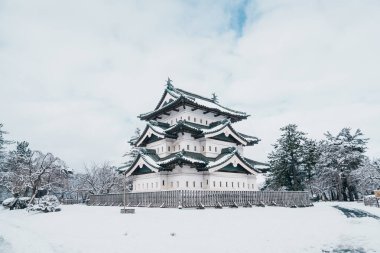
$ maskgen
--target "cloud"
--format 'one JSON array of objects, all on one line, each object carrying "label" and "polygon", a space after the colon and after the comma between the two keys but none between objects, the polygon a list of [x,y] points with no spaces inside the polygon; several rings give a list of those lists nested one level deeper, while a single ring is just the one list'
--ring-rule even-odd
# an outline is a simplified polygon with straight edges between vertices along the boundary
[{"label": "cloud", "polygon": [[163,92],[165,80],[170,75],[176,86],[205,95],[217,92],[221,103],[252,114],[246,121],[239,123],[237,127],[248,134],[254,134],[261,138],[262,143],[246,151],[253,159],[265,161],[272,144],[279,135],[279,128],[289,123],[296,123],[313,138],[322,138],[327,129],[335,133],[343,127],[361,128],[370,139],[368,155],[380,156],[380,138],[377,132],[380,127],[379,112],[380,74],[378,70],[380,55],[380,36],[377,26],[380,22],[380,3],[372,1],[222,1],[217,4],[213,1],[41,1],[0,1],[0,119],[14,140],[28,140],[34,148],[52,152],[65,160],[71,167],[80,169],[85,162],[111,160],[117,164],[122,161],[122,155],[128,148],[127,141],[135,128],[145,126],[136,118],[138,114],[152,110]]}]

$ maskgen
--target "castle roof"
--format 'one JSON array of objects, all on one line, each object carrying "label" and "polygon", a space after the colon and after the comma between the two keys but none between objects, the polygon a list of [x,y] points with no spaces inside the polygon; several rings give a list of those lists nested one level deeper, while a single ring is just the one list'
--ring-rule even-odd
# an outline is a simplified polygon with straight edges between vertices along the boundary
[{"label": "castle roof", "polygon": [[[155,150],[140,148],[138,155],[130,165],[118,168],[120,172],[130,175],[138,168],[145,165],[152,171],[150,172],[170,171],[174,169],[176,165],[182,165],[186,164],[197,169],[199,171],[212,171],[223,170],[224,167],[233,163],[237,169],[228,171],[238,173],[253,174],[262,172],[262,169],[256,168],[257,165],[264,165],[269,166],[266,164],[257,162],[246,158],[241,155],[236,148],[230,147],[222,150],[221,154],[214,158],[207,157],[199,153],[184,151],[180,151],[161,158],[156,154]],[[236,165],[241,164],[240,168]]]},{"label": "castle roof", "polygon": [[176,139],[178,133],[183,132],[191,133],[194,138],[200,138],[204,137],[217,139],[223,138],[223,140],[228,140],[225,138],[229,137],[233,141],[246,146],[251,146],[258,143],[261,140],[256,137],[243,134],[238,132],[233,128],[230,120],[225,120],[214,122],[207,126],[186,121],[180,120],[175,124],[171,126],[167,123],[165,123],[154,121],[149,121],[146,127],[142,133],[137,139],[133,140],[131,144],[138,146],[141,146],[142,143],[153,134],[158,138],[171,138]]},{"label": "castle roof", "polygon": [[[139,115],[139,118],[143,120],[150,120],[155,119],[159,117],[163,114],[167,114],[169,111],[174,110],[181,106],[189,106],[197,109],[201,109],[206,112],[210,112],[216,115],[223,115],[228,118],[230,118],[232,122],[241,121],[239,120],[246,119],[249,115],[244,112],[237,111],[221,105],[214,99],[207,98],[184,90],[176,88],[172,85],[168,84],[158,104],[154,110],[143,114]],[[170,96],[170,101],[165,101],[166,96]]]}]

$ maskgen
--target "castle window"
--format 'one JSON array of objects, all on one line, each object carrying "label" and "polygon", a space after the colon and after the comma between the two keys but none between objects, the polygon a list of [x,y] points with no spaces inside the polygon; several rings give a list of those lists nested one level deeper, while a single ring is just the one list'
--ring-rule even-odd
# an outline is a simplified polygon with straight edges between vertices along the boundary
[{"label": "castle window", "polygon": [[220,180],[220,187],[222,187],[222,182]]},{"label": "castle window", "polygon": [[228,187],[228,182],[226,182],[226,187]]},{"label": "castle window", "polygon": [[153,181],[151,184],[151,188],[153,189]]},{"label": "castle window", "polygon": [[232,182],[231,181],[232,187],[233,188],[234,187],[234,183]]},{"label": "castle window", "polygon": [[177,181],[177,188],[179,188],[179,181]]},{"label": "castle window", "polygon": [[202,124],[202,119],[200,119],[200,123]]},{"label": "castle window", "polygon": [[186,181],[186,187],[189,187],[188,181]]},{"label": "castle window", "polygon": [[254,184],[252,184],[252,189],[254,189]]},{"label": "castle window", "polygon": [[180,145],[177,147],[179,147],[178,149],[180,152]]},{"label": "castle window", "polygon": [[188,121],[190,121],[190,116],[188,116]]},{"label": "castle window", "polygon": [[245,188],[245,183],[243,181],[243,188]]},{"label": "castle window", "polygon": [[182,116],[180,118],[182,121]]},{"label": "castle window", "polygon": [[214,180],[213,183],[214,188],[216,185]]},{"label": "castle window", "polygon": [[187,150],[190,150],[190,145],[187,145]]},{"label": "castle window", "polygon": [[206,119],[206,124],[207,126],[208,122]]},{"label": "castle window", "polygon": [[203,148],[203,151],[205,151],[205,146],[201,147]]},{"label": "castle window", "polygon": [[203,186],[201,181],[200,184],[201,189]]},{"label": "castle window", "polygon": [[196,122],[196,118],[194,116],[194,122]]},{"label": "castle window", "polygon": [[209,151],[211,151],[211,146],[209,146]]},{"label": "castle window", "polygon": [[168,146],[168,152],[170,152],[170,146]]},{"label": "castle window", "polygon": [[239,189],[240,187],[240,183],[238,181],[237,185]]},{"label": "castle window", "polygon": [[163,186],[165,186],[165,180],[163,180],[162,183]]},{"label": "castle window", "polygon": [[206,185],[210,184],[209,183],[208,179],[207,181],[206,179]]},{"label": "castle window", "polygon": [[194,146],[194,151],[196,151],[196,146]]},{"label": "castle window", "polygon": [[193,186],[195,189],[195,181],[193,181]]},{"label": "castle window", "polygon": [[163,147],[162,145],[161,150],[163,153]]},{"label": "castle window", "polygon": [[148,190],[148,183],[146,183],[146,187]]},{"label": "castle window", "polygon": [[217,147],[215,147],[215,152],[217,152]]}]

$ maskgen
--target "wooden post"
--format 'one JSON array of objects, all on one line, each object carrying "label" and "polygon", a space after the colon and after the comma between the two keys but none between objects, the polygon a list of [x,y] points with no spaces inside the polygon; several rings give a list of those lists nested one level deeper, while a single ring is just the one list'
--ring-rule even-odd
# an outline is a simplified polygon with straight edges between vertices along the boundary
[{"label": "wooden post", "polygon": [[126,206],[126,196],[127,192],[126,187],[126,174],[124,177],[124,182],[123,203],[124,208],[122,209],[121,209],[120,213],[125,214],[133,214],[135,213],[135,209],[130,209],[132,208],[127,209]]}]

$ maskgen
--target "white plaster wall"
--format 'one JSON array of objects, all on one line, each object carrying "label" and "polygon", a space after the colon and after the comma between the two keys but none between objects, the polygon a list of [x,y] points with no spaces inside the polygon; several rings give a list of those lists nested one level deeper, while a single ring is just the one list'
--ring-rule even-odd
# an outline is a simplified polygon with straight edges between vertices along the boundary
[{"label": "white plaster wall", "polygon": [[218,156],[223,148],[234,147],[238,147],[239,152],[243,155],[243,147],[238,146],[234,143],[221,141],[212,139],[204,139],[206,138],[195,139],[188,133],[179,133],[176,140],[172,139],[166,139],[157,141],[153,143],[148,144],[147,148],[156,150],[156,152],[161,158],[177,152],[183,150],[187,151],[200,153],[208,157],[212,157],[214,158]]},{"label": "white plaster wall", "polygon": [[210,189],[213,190],[220,190],[237,191],[242,190],[247,191],[251,191],[258,190],[257,184],[256,181],[256,176],[237,173],[217,172],[212,172],[214,173],[210,173]]},{"label": "white plaster wall", "polygon": [[133,181],[133,191],[136,192],[159,191],[164,190],[207,190],[240,191],[251,191],[258,190],[256,182],[256,177],[253,175],[249,175],[237,173],[215,172],[211,173],[207,172],[197,172],[195,168],[191,168],[188,166],[183,166],[182,168],[178,166],[171,172],[164,172],[141,175],[132,177]]},{"label": "white plaster wall", "polygon": [[191,107],[187,106],[186,105],[184,109],[182,105],[181,107],[176,108],[180,111],[179,112],[173,111],[170,112],[170,115],[162,115],[161,119],[158,119],[158,121],[167,123],[171,125],[174,125],[177,121],[181,120],[185,120],[191,122],[207,126],[208,125],[213,122],[219,121],[225,119],[225,117],[220,115],[216,117],[214,113],[210,113],[204,114],[204,110],[197,110],[193,111],[192,112]]}]

